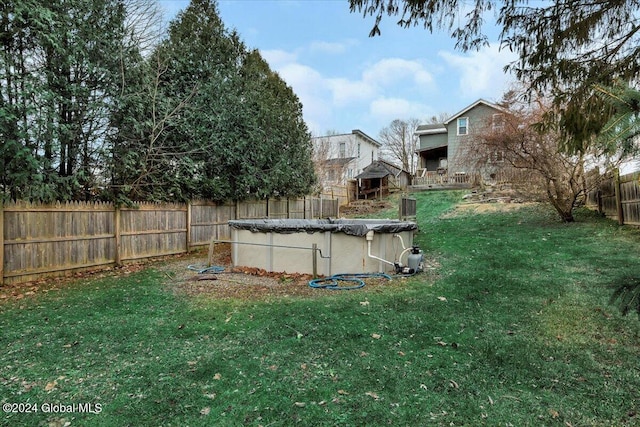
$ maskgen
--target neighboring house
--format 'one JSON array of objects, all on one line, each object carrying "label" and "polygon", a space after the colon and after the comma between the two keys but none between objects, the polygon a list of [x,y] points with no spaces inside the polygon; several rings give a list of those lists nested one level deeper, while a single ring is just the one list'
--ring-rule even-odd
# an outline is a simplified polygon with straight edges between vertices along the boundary
[{"label": "neighboring house", "polygon": [[473,137],[474,132],[478,132],[486,126],[491,126],[495,129],[500,129],[504,122],[504,115],[508,113],[502,107],[484,100],[480,99],[459,112],[450,117],[442,123],[421,125],[417,127],[415,134],[419,137],[419,148],[416,153],[420,156],[416,176],[416,183],[421,183],[421,178],[438,178],[442,180],[466,182],[468,178],[468,167],[465,163],[464,143]]},{"label": "neighboring house", "polygon": [[376,160],[366,167],[359,175],[355,176],[359,183],[358,198],[378,198],[386,196],[391,192],[406,190],[411,182],[411,176],[409,172],[393,164],[383,160]]},{"label": "neighboring house", "polygon": [[320,185],[324,188],[334,185],[345,185],[350,180],[363,171],[365,167],[378,158],[378,152],[382,144],[361,131],[356,129],[350,133],[324,136],[312,138],[314,153],[314,161]]}]

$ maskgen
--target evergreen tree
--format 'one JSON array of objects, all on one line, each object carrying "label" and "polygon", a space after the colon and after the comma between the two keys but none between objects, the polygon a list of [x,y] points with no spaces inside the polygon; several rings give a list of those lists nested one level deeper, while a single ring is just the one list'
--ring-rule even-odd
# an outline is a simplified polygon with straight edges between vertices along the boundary
[{"label": "evergreen tree", "polygon": [[601,146],[608,152],[617,153],[623,156],[628,155],[636,155],[640,150],[640,145],[637,138],[640,134],[640,91],[627,85],[616,85],[611,87],[595,86],[596,92],[600,95],[604,102],[608,104],[613,112],[612,116],[604,126],[598,137]]},{"label": "evergreen tree", "polygon": [[99,152],[107,131],[110,104],[115,96],[115,82],[120,65],[118,51],[125,16],[123,0],[73,0],[52,2],[39,0],[3,2],[0,8],[0,70],[0,113],[2,146],[0,154],[3,165],[0,179],[3,197],[43,200],[86,199],[93,197],[102,166]]},{"label": "evergreen tree", "polygon": [[[298,195],[307,193],[314,179],[310,150],[310,136],[302,118],[301,105],[291,90],[268,66],[257,51],[248,51],[236,32],[227,30],[219,16],[215,1],[195,0],[170,23],[168,38],[154,52],[140,76],[141,87],[147,89],[131,91],[132,101],[121,116],[132,118],[126,126],[119,129],[117,143],[120,153],[117,163],[122,170],[119,187],[125,189],[129,198],[147,198],[157,200],[184,200],[198,197],[219,200],[272,196]],[[141,106],[135,94],[145,92],[150,102],[147,106]]]}]

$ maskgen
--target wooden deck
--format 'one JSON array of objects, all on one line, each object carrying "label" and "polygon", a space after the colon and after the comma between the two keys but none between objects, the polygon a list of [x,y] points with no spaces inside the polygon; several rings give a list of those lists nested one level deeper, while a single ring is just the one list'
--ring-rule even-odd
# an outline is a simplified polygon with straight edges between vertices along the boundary
[{"label": "wooden deck", "polygon": [[430,171],[422,170],[412,179],[412,184],[409,188],[410,191],[432,190],[439,189],[465,189],[472,188],[471,177],[465,173],[460,173],[450,174],[437,171]]}]

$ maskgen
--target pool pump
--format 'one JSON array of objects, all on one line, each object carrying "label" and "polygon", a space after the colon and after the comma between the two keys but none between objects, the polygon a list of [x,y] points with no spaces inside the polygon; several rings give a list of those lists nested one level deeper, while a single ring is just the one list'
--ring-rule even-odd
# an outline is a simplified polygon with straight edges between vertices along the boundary
[{"label": "pool pump", "polygon": [[403,266],[403,265],[399,263],[395,263],[396,274],[413,274],[418,273],[423,271],[424,257],[422,250],[417,246],[412,246],[409,250],[411,251],[407,259],[407,266]]}]

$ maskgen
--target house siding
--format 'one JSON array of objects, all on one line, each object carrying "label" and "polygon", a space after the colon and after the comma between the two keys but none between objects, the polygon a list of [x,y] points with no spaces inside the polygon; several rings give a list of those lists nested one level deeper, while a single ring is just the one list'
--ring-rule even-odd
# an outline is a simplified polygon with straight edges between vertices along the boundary
[{"label": "house siding", "polygon": [[315,150],[321,149],[326,151],[324,160],[344,158],[354,158],[345,166],[344,175],[333,180],[323,180],[322,184],[327,185],[334,184],[345,185],[347,181],[363,171],[365,167],[373,161],[378,159],[378,155],[381,144],[371,138],[368,137],[359,130],[355,130],[351,133],[325,136],[312,138],[312,142]]},{"label": "house siding", "polygon": [[448,137],[448,133],[438,133],[434,134],[428,134],[420,135],[419,139],[420,143],[420,149],[431,149],[447,145]]},{"label": "house siding", "polygon": [[[493,116],[493,114],[501,112],[485,104],[479,104],[473,108],[453,118],[447,123],[448,149],[448,168],[450,173],[467,172],[464,163],[464,144],[474,137],[474,134],[478,134]],[[457,119],[461,117],[468,117],[468,130],[467,135],[457,135],[458,128]]]}]

